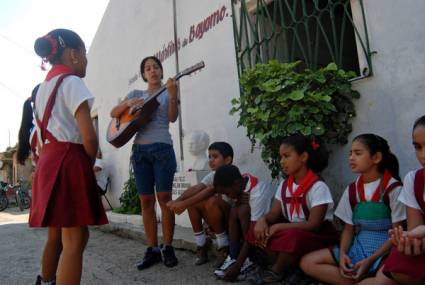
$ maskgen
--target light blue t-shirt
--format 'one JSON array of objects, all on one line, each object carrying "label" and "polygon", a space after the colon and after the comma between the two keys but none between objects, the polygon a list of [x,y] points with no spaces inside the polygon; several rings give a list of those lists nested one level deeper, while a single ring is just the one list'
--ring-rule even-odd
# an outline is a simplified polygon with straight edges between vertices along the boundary
[{"label": "light blue t-shirt", "polygon": [[[163,92],[153,100],[157,100],[160,104],[157,109],[152,116],[152,120],[148,124],[144,126],[138,131],[134,140],[134,144],[145,144],[160,143],[164,143],[172,145],[171,135],[169,131],[168,104],[168,91],[166,90]],[[137,90],[132,90],[127,96],[128,99],[136,98],[140,98],[146,100],[148,99],[150,95],[147,91]]]}]

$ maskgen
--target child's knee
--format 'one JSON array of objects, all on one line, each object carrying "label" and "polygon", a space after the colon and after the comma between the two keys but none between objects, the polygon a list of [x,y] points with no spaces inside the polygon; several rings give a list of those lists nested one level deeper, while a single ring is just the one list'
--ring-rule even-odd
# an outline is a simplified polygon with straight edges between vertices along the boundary
[{"label": "child's knee", "polygon": [[219,206],[219,202],[217,197],[216,196],[212,196],[207,199],[205,203],[205,208],[207,212],[210,211],[220,209]]}]

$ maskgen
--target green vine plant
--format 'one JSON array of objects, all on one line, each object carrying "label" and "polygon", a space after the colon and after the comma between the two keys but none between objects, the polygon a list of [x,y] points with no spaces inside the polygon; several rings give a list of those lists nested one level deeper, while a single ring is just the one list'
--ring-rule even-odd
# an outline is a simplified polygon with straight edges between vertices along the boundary
[{"label": "green vine plant", "polygon": [[261,156],[270,169],[273,179],[280,175],[279,158],[279,147],[282,139],[292,134],[300,133],[306,136],[314,137],[328,144],[346,144],[348,135],[353,130],[350,120],[356,113],[352,99],[357,99],[361,96],[357,91],[353,90],[349,79],[354,78],[356,73],[338,69],[335,63],[331,63],[325,67],[317,70],[305,69],[301,71],[302,62],[282,63],[274,60],[266,64],[258,64],[252,69],[246,71],[240,78],[241,90],[241,97],[232,99],[232,107],[230,114],[239,113],[238,126],[244,126],[247,130],[247,135],[252,144],[252,150],[258,142],[261,146]]},{"label": "green vine plant", "polygon": [[140,214],[141,212],[141,207],[140,202],[139,195],[136,188],[136,184],[134,174],[131,170],[129,178],[124,184],[124,186],[123,190],[124,190],[119,199],[121,207],[119,208],[114,209],[114,212],[118,213],[127,214]]}]

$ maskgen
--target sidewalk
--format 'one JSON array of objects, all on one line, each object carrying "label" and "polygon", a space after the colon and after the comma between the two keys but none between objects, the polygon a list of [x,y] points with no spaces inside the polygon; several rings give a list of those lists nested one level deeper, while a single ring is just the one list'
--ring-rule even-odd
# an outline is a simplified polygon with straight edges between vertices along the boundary
[{"label": "sidewalk", "polygon": [[[142,225],[142,219],[141,215],[129,215],[114,213],[111,211],[107,211],[107,216],[109,220],[109,224],[107,225],[97,227],[97,229],[101,231],[115,234],[122,237],[129,238],[137,240],[142,240],[145,244],[146,240],[144,229]],[[196,245],[194,240],[193,233],[191,228],[182,227],[176,225],[174,235],[173,246],[178,249],[182,249],[187,250],[194,252],[196,251]],[[158,237],[160,243],[162,239],[162,231],[160,223],[158,226]]]}]

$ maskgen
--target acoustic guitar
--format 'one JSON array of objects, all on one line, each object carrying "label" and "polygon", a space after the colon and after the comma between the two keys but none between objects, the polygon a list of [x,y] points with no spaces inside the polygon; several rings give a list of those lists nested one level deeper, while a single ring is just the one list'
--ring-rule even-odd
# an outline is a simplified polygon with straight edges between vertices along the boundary
[{"label": "acoustic guitar", "polygon": [[[118,148],[126,144],[140,129],[151,121],[152,115],[159,105],[158,101],[155,99],[166,90],[166,86],[164,85],[146,100],[142,106],[137,108],[128,108],[121,114],[119,118],[113,118],[109,124],[106,137],[107,141],[117,148]],[[174,78],[177,80],[186,75],[188,75],[204,67],[205,65],[203,61],[202,61],[178,73]]]}]

